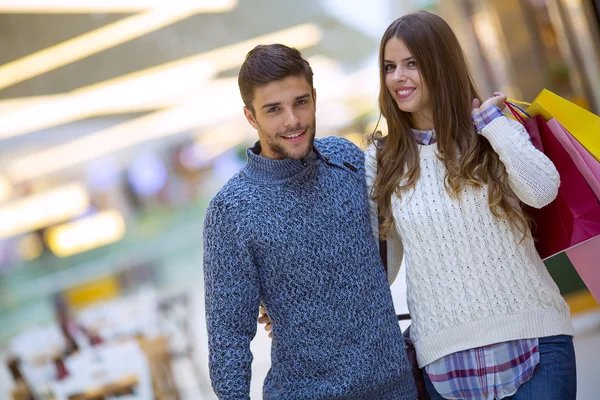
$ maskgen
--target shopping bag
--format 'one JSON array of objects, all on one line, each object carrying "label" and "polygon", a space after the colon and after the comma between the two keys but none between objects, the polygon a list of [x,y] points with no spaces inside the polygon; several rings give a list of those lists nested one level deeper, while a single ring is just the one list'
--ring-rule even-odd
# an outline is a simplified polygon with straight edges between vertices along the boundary
[{"label": "shopping bag", "polygon": [[591,155],[557,120],[553,118],[547,122],[548,125],[555,136],[560,143],[567,152],[579,170],[594,193],[597,199],[600,200],[600,162]]},{"label": "shopping bag", "polygon": [[600,236],[598,236],[571,248],[565,251],[567,255],[577,272],[596,300],[600,304]]},{"label": "shopping bag", "polygon": [[560,124],[583,145],[595,159],[600,161],[600,117],[574,104],[546,89],[545,88],[525,111],[532,116],[541,115],[547,121],[553,118],[557,119]]},{"label": "shopping bag", "polygon": [[[535,221],[532,228],[532,232],[537,239],[536,246],[543,258],[547,261],[552,258],[552,253],[577,241],[574,237],[569,238],[568,226],[571,221],[575,224],[579,223],[576,213],[565,213],[565,201],[570,200],[560,196],[564,193],[564,181],[570,177],[565,174],[565,167],[565,163],[555,163],[561,175],[562,183],[557,199],[542,210],[536,210],[529,207],[527,209]],[[573,246],[567,248],[564,252],[577,272],[596,300],[600,302],[600,236],[596,235]],[[569,156],[592,190],[597,199],[600,179],[600,164],[554,117],[547,122],[548,128]],[[516,104],[508,102],[507,106],[516,119],[526,125],[531,137],[532,142],[537,149],[544,152],[542,137],[547,135],[547,131],[543,126],[543,115],[537,119],[531,119],[530,115]],[[555,162],[560,153],[555,141],[550,140],[547,144],[546,154]],[[551,223],[553,215],[559,215],[555,225]],[[577,179],[578,184],[582,184],[581,179]],[[591,202],[589,195],[587,201]]]},{"label": "shopping bag", "polygon": [[[544,149],[538,125],[535,119],[533,119],[533,122],[527,122],[527,120],[521,120],[527,130],[530,136],[531,141],[535,148],[541,152],[544,152]],[[532,121],[531,119],[528,121]]]},{"label": "shopping bag", "polygon": [[539,115],[524,122],[525,127],[532,136],[539,136],[543,151],[556,167],[561,177],[561,183],[556,199],[547,206],[541,209],[525,206],[525,212],[533,218],[532,233],[536,241],[536,247],[541,257],[545,259],[585,241],[600,235],[600,203],[594,193],[577,167],[542,116]]}]

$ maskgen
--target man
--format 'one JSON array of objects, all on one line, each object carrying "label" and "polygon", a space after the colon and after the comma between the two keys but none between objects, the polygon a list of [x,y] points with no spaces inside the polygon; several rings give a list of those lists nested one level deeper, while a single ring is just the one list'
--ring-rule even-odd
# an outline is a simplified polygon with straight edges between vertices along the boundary
[{"label": "man", "polygon": [[356,399],[399,400],[416,398],[413,379],[394,311],[391,297],[369,220],[363,154],[356,146],[341,138],[315,139],[315,92],[310,66],[296,49],[277,44],[257,47],[250,51],[240,70],[238,81],[247,120],[258,132],[259,142],[247,151],[248,161],[244,168],[225,185],[208,206],[204,230],[204,265],[207,321],[210,355],[210,374],[214,390],[220,399],[249,399],[252,354],[249,346],[257,330],[256,319],[261,302],[266,307],[273,325],[272,365],[264,384],[263,399]]}]

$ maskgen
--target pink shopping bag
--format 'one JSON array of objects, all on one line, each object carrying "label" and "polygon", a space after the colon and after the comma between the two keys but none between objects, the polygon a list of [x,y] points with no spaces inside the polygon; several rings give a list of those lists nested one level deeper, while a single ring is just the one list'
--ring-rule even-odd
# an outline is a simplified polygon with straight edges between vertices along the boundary
[{"label": "pink shopping bag", "polygon": [[600,303],[600,236],[599,236],[566,250],[566,254],[580,276],[598,303]]},{"label": "pink shopping bag", "polygon": [[555,119],[550,119],[547,123],[555,136],[569,155],[589,185],[598,200],[600,200],[600,164],[572,135]]},{"label": "pink shopping bag", "polygon": [[561,183],[557,198],[547,206],[541,209],[537,209],[525,206],[524,210],[533,218],[532,233],[536,241],[536,247],[541,257],[545,259],[586,241],[600,235],[600,202],[565,149],[558,140],[550,127],[540,115],[525,122],[525,126],[531,137],[533,142],[538,142],[542,150],[555,165],[561,177]]}]

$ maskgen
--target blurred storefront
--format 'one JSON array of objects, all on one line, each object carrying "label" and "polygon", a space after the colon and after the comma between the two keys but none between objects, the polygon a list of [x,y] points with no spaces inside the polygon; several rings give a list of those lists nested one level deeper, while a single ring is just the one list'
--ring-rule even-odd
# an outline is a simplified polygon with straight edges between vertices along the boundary
[{"label": "blurred storefront", "polygon": [[439,13],[453,26],[463,45],[473,68],[475,78],[482,93],[490,93],[494,90],[501,90],[511,97],[531,102],[544,87],[596,113],[600,110],[600,21],[597,0],[439,0],[436,5]]}]

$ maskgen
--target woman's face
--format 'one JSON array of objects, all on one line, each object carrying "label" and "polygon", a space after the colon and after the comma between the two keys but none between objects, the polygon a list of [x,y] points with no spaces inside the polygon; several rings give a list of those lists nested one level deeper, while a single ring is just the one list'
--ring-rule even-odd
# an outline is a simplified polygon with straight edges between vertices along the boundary
[{"label": "woman's face", "polygon": [[396,36],[388,40],[384,48],[384,53],[383,72],[385,76],[386,87],[400,110],[411,114],[414,120],[421,119],[424,114],[430,121],[432,117],[429,92],[424,82],[421,78],[416,61],[403,41]]}]

